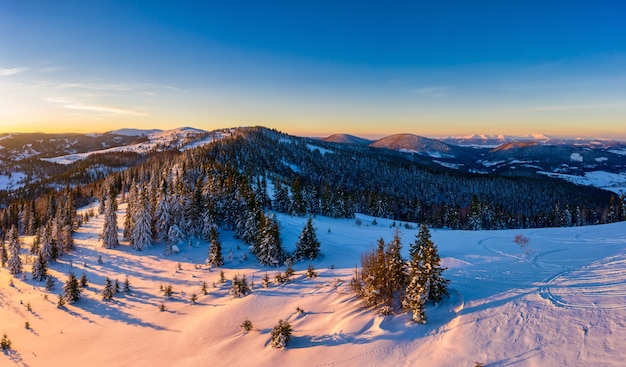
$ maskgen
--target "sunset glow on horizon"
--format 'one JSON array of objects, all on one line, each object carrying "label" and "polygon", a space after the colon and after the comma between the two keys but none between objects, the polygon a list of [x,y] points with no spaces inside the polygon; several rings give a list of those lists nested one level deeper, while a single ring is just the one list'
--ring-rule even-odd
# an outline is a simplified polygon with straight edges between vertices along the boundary
[{"label": "sunset glow on horizon", "polygon": [[320,2],[310,5],[292,3],[239,5],[220,2],[193,3],[175,6],[150,2],[115,2],[87,3],[75,1],[45,2],[0,1],[0,132],[89,133],[125,128],[166,129],[188,126],[209,130],[230,127],[260,125],[301,136],[327,136],[338,132],[367,137],[406,133],[433,137],[478,134],[528,135],[537,133],[568,137],[590,137],[626,140],[626,23],[622,20],[626,5],[618,1],[580,2],[478,2],[404,3]]}]

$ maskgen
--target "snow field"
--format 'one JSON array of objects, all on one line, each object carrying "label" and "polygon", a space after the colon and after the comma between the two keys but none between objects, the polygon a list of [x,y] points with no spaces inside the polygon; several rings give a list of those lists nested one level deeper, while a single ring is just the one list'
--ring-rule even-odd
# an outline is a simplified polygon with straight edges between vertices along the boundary
[{"label": "snow field", "polygon": [[[145,252],[135,252],[123,241],[119,249],[102,249],[99,237],[104,219],[102,215],[84,224],[75,235],[77,250],[51,265],[50,273],[57,281],[55,291],[46,292],[44,284],[30,280],[30,265],[25,266],[26,276],[14,278],[12,287],[7,269],[0,269],[0,333],[6,332],[13,343],[13,351],[0,356],[0,365],[35,366],[79,365],[104,366],[187,366],[210,365],[247,366],[285,365],[312,366],[471,366],[478,361],[490,366],[621,366],[626,356],[626,268],[626,223],[587,227],[494,231],[463,231],[431,230],[432,240],[437,244],[450,284],[451,298],[426,308],[427,325],[414,324],[408,315],[380,316],[365,308],[350,293],[349,282],[362,253],[372,247],[380,236],[389,241],[394,234],[393,221],[359,216],[361,221],[315,217],[314,221],[323,257],[312,263],[320,276],[308,280],[305,275],[309,262],[295,263],[295,275],[290,282],[277,285],[273,276],[286,268],[260,268],[245,246],[225,230],[220,235],[226,265],[220,269],[210,269],[204,264],[209,244],[194,240],[191,247],[185,244],[178,255],[162,256],[164,245],[159,243]],[[90,283],[77,303],[58,310],[55,302],[70,269],[79,277],[85,272]],[[291,252],[307,219],[278,214],[284,247]],[[289,321],[293,329],[292,340],[285,351],[270,348],[270,331],[280,318]],[[112,302],[101,301],[101,292],[106,277],[123,282],[127,275],[131,284],[131,294],[117,293]],[[240,299],[227,295],[231,278],[244,275],[255,284],[253,293]],[[418,225],[400,223],[404,258],[418,231]],[[166,300],[158,286],[172,284],[174,296]],[[530,239],[525,249],[512,241],[519,233]],[[246,334],[239,325],[248,317],[255,328]],[[273,283],[268,289],[262,288],[261,279],[267,271]],[[121,204],[118,218],[121,235],[125,205]],[[207,282],[210,294],[201,295],[201,282]],[[224,271],[228,283],[219,284],[220,270]],[[193,292],[199,296],[196,305],[188,301]],[[24,328],[27,320],[32,329]]]}]

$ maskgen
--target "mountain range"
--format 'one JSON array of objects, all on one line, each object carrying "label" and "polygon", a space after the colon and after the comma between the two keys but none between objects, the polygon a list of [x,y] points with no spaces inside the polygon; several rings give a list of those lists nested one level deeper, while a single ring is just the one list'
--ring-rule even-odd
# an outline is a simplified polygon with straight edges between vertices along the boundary
[{"label": "mountain range", "polygon": [[[584,184],[599,186],[620,193],[626,186],[626,142],[598,139],[566,139],[538,134],[526,136],[493,136],[477,135],[450,137],[434,139],[412,134],[399,134],[387,136],[377,140],[371,140],[348,134],[336,134],[320,139],[293,137],[316,143],[351,145],[363,149],[382,149],[400,152],[409,156],[415,161],[435,167],[469,173],[519,175],[546,174]],[[231,134],[237,129],[225,129],[210,131],[187,127],[170,130],[157,130],[122,129],[96,134],[62,134],[22,133],[0,134],[0,176],[24,171],[23,179],[33,178],[32,167],[44,164],[68,165],[95,155],[120,153],[139,154],[176,150],[180,151],[202,145]],[[600,171],[610,176],[612,183],[607,186],[606,182],[585,182],[585,176]],[[18,179],[11,184],[4,183],[4,187],[21,184]]]}]

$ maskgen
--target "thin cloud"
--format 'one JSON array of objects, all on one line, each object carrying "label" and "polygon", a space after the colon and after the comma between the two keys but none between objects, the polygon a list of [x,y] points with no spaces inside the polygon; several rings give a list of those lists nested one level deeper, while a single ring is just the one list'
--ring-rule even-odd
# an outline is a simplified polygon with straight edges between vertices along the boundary
[{"label": "thin cloud", "polygon": [[137,116],[145,116],[149,114],[143,112],[119,107],[113,106],[101,105],[87,104],[79,103],[70,99],[62,98],[47,98],[45,101],[61,105],[64,108],[73,110],[77,110],[94,112],[104,114],[124,115]]},{"label": "thin cloud", "polygon": [[106,113],[122,115],[143,116],[148,115],[145,113],[117,107],[109,106],[95,105],[73,104],[64,105],[64,107],[68,109],[91,111],[102,113]]},{"label": "thin cloud", "polygon": [[445,86],[431,86],[433,87],[428,87],[417,89],[412,90],[411,93],[418,94],[435,97],[444,97],[448,95],[445,93],[449,88]]},{"label": "thin cloud", "polygon": [[18,74],[26,70],[26,68],[4,68],[0,69],[0,76],[9,76],[13,75]]}]

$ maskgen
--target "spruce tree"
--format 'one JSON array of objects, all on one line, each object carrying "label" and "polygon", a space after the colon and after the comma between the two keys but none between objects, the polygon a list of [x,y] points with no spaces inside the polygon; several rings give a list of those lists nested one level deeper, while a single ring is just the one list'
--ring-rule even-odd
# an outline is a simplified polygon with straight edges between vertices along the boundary
[{"label": "spruce tree", "polygon": [[133,214],[134,226],[132,230],[132,234],[131,243],[134,250],[141,251],[145,250],[152,246],[152,233],[151,224],[152,218],[150,204],[148,197],[147,189],[144,187],[140,192],[136,210]]},{"label": "spruce tree", "polygon": [[11,256],[8,262],[8,267],[10,274],[15,275],[22,273],[23,269],[22,261],[20,255],[21,250],[21,246],[18,233],[16,228],[17,227],[13,226],[8,233],[9,243],[9,251]]},{"label": "spruce tree", "polygon": [[312,223],[312,218],[308,218],[308,219],[299,237],[299,240],[297,241],[294,253],[294,257],[297,261],[310,260],[314,260],[318,257],[320,250],[320,244],[317,238],[316,232],[314,227]]},{"label": "spruce tree", "polygon": [[291,339],[292,330],[291,326],[288,321],[281,320],[274,327],[271,332],[271,346],[275,348],[285,348]]},{"label": "spruce tree", "polygon": [[63,298],[69,302],[70,304],[75,302],[79,300],[81,296],[81,289],[79,285],[79,282],[74,273],[70,271],[70,273],[63,288]]},{"label": "spruce tree", "polygon": [[0,238],[0,264],[3,268],[4,267],[7,265],[8,259],[8,254],[5,242],[3,238]]},{"label": "spruce tree", "polygon": [[108,196],[106,200],[106,205],[104,215],[104,221],[102,237],[102,247],[109,249],[115,248],[119,245],[118,234],[117,215],[116,211],[117,205],[116,198],[113,190],[110,190]]},{"label": "spruce tree", "polygon": [[259,249],[256,255],[261,265],[266,266],[273,266],[277,267],[284,261],[285,255],[280,238],[278,223],[275,217],[266,217],[266,220],[262,228],[259,243]]},{"label": "spruce tree", "polygon": [[111,281],[108,277],[106,277],[104,287],[102,293],[102,299],[106,301],[111,300],[113,299],[114,291],[113,289],[113,285]]},{"label": "spruce tree", "polygon": [[411,246],[409,251],[411,258],[409,265],[409,286],[407,290],[406,298],[410,300],[407,307],[414,311],[419,303],[430,301],[437,302],[441,300],[448,294],[447,289],[448,280],[442,277],[442,273],[447,269],[441,267],[441,261],[437,251],[437,248],[431,239],[430,232],[424,223],[422,224],[414,242]]},{"label": "spruce tree", "polygon": [[218,233],[216,228],[212,226],[210,233],[210,246],[208,251],[207,264],[213,267],[220,267],[224,265],[224,261],[221,248],[221,243],[218,238]]},{"label": "spruce tree", "polygon": [[41,281],[47,278],[47,262],[43,256],[39,255],[36,259],[33,264],[32,271],[32,276],[33,280],[40,281]]},{"label": "spruce tree", "polygon": [[123,289],[124,293],[129,294],[131,291],[130,286],[130,282],[128,276],[126,276],[125,279],[123,286]]}]

